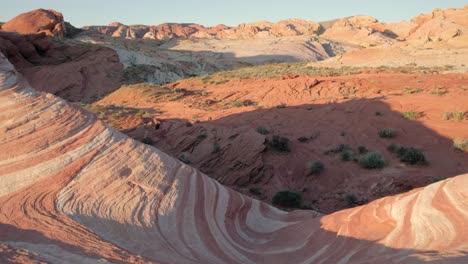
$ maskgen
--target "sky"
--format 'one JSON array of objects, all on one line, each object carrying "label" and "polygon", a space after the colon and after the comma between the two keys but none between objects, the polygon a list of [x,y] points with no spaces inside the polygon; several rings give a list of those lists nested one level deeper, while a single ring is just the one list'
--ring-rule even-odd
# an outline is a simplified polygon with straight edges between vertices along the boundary
[{"label": "sky", "polygon": [[66,21],[77,27],[88,25],[106,25],[112,22],[116,21],[129,25],[135,24],[154,25],[168,22],[187,23],[197,23],[207,26],[222,24],[233,26],[245,22],[253,22],[263,20],[274,22],[288,18],[299,18],[319,22],[354,15],[370,15],[383,22],[396,22],[409,19],[422,13],[429,13],[435,8],[462,7],[468,4],[468,0],[389,0],[385,1],[367,0],[262,0],[233,0],[229,1],[209,0],[129,0],[125,1],[113,0],[0,0],[0,21],[5,22],[17,15],[38,8],[53,9],[62,13]]}]

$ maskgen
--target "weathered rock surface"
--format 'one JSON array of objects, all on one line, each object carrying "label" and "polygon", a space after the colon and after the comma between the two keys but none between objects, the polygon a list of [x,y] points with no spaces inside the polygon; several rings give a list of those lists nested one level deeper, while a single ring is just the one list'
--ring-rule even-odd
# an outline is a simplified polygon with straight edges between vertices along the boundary
[{"label": "weathered rock surface", "polygon": [[72,44],[67,44],[55,41],[47,37],[43,34],[29,35],[22,35],[14,33],[0,31],[0,49],[15,66],[26,78],[29,82],[34,83],[37,90],[50,92],[71,101],[88,100],[99,97],[115,90],[121,86],[122,79],[119,73],[123,67],[116,52],[109,48],[96,45]]},{"label": "weathered rock surface", "polygon": [[403,194],[378,200],[367,205],[321,217],[311,211],[284,212],[230,190],[192,168],[152,147],[136,142],[110,128],[89,113],[71,106],[67,102],[52,95],[34,91],[6,59],[0,54],[0,210],[0,257],[2,262],[9,261],[9,255],[1,252],[8,250],[28,251],[49,262],[90,263],[107,261],[130,263],[338,263],[422,263],[428,261],[438,262],[463,263],[468,262],[468,229],[468,175],[463,175]]},{"label": "weathered rock surface", "polygon": [[62,14],[58,12],[53,10],[38,9],[25,13],[21,14],[12,19],[4,24],[1,29],[4,31],[14,32],[22,34],[29,34],[44,33],[49,36],[55,36],[62,37],[66,35],[67,31],[65,23]]}]

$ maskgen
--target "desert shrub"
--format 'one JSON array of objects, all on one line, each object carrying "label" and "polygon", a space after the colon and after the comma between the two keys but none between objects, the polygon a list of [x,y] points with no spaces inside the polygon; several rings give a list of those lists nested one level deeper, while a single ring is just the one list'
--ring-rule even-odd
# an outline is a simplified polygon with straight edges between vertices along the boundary
[{"label": "desert shrub", "polygon": [[209,136],[205,133],[200,133],[202,134],[197,135],[197,139],[198,139],[202,140],[207,138]]},{"label": "desert shrub", "polygon": [[455,139],[453,145],[455,149],[460,151],[467,152],[468,152],[468,139]]},{"label": "desert shrub", "polygon": [[382,138],[394,138],[395,136],[395,132],[393,130],[387,129],[383,129],[385,130],[380,130],[378,133],[378,135]]},{"label": "desert shrub", "polygon": [[403,112],[402,115],[403,118],[411,120],[415,120],[421,117],[423,115],[419,112],[411,111],[405,111],[407,112]]},{"label": "desert shrub", "polygon": [[276,193],[273,197],[273,204],[276,205],[284,207],[294,208],[298,208],[301,206],[302,202],[302,195],[299,193],[294,191],[288,190],[284,190]]},{"label": "desert shrub", "polygon": [[286,104],[282,103],[276,106],[278,109],[283,109],[287,107]]},{"label": "desert shrub", "polygon": [[370,169],[374,169],[383,168],[385,164],[384,158],[383,157],[380,153],[374,152],[370,152],[366,154],[359,159],[359,163],[362,168]]},{"label": "desert shrub", "polygon": [[351,149],[344,149],[341,153],[341,157],[343,161],[350,161],[354,159],[355,157],[354,151]]},{"label": "desert shrub", "polygon": [[258,187],[251,187],[249,190],[250,193],[255,195],[259,196],[263,194],[262,189]]},{"label": "desert shrub", "polygon": [[433,95],[438,95],[440,96],[448,93],[448,91],[447,90],[442,88],[437,88],[439,89],[430,91],[430,94]]},{"label": "desert shrub", "polygon": [[289,144],[289,140],[288,138],[276,135],[274,135],[272,139],[269,142],[268,140],[268,145],[273,149],[279,152],[288,152],[290,151]]},{"label": "desert shrub", "polygon": [[457,111],[455,112],[445,112],[443,116],[444,121],[445,120],[449,120],[462,121],[465,119],[465,112]]},{"label": "desert shrub", "polygon": [[325,168],[323,163],[320,161],[313,161],[309,162],[309,173],[313,175],[317,175],[323,172],[324,168]]},{"label": "desert shrub", "polygon": [[422,92],[423,90],[418,88],[416,89],[412,89],[408,87],[406,87],[404,93],[407,94],[414,94]]},{"label": "desert shrub", "polygon": [[266,128],[262,127],[257,127],[256,131],[260,134],[265,135],[269,134],[270,133]]},{"label": "desert shrub", "polygon": [[213,145],[213,149],[212,153],[218,153],[221,149],[220,145],[218,143],[214,143]]},{"label": "desert shrub", "polygon": [[244,102],[240,100],[237,100],[231,103],[232,108],[233,107],[242,107],[244,106]]},{"label": "desert shrub", "polygon": [[375,114],[377,116],[382,116],[383,115],[382,112],[378,111],[376,111]]},{"label": "desert shrub", "polygon": [[187,127],[192,127],[193,125],[191,122],[187,121],[185,123],[186,128]]},{"label": "desert shrub", "polygon": [[346,132],[342,131],[341,133],[340,131],[340,136],[344,137],[345,135],[346,137]]},{"label": "desert shrub", "polygon": [[363,146],[359,146],[358,149],[358,153],[360,154],[364,154],[368,152],[368,149],[367,148]]},{"label": "desert shrub", "polygon": [[393,144],[388,147],[387,146],[387,150],[395,154],[400,161],[407,164],[413,165],[417,164],[422,165],[427,164],[427,161],[424,153],[422,150],[412,147],[408,147],[400,146]]},{"label": "desert shrub", "polygon": [[357,202],[357,198],[354,194],[350,193],[347,193],[343,195],[343,199],[348,207],[352,207],[356,205],[357,205],[358,201]]},{"label": "desert shrub", "polygon": [[413,165],[418,164],[426,164],[426,159],[425,155],[423,151],[419,149],[411,147],[405,148],[407,147],[399,147],[401,148],[397,151],[397,155],[401,162],[402,162]]},{"label": "desert shrub", "polygon": [[148,145],[153,145],[154,143],[152,139],[147,137],[146,137],[142,139],[141,142]]},{"label": "desert shrub", "polygon": [[309,138],[302,136],[297,139],[297,140],[302,143],[304,143],[308,141],[309,139]]}]

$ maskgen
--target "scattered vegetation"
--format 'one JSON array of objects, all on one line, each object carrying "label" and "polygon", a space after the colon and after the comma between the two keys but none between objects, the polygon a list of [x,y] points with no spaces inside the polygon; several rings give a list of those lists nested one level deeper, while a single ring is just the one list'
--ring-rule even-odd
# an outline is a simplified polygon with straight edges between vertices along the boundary
[{"label": "scattered vegetation", "polygon": [[376,111],[375,114],[377,116],[382,116],[383,115],[382,112],[378,111]]},{"label": "scattered vegetation", "polygon": [[374,152],[370,152],[366,154],[359,159],[359,163],[362,168],[369,169],[374,169],[383,168],[385,165],[385,161],[383,157],[380,153]]},{"label": "scattered vegetation", "polygon": [[455,139],[453,145],[455,149],[464,152],[468,152],[468,139]]},{"label": "scattered vegetation", "polygon": [[215,142],[214,144],[213,142],[213,149],[212,153],[218,153],[221,149],[221,148],[219,144]]},{"label": "scattered vegetation", "polygon": [[347,148],[348,149],[343,149],[341,152],[341,159],[344,161],[351,161],[355,159],[355,155],[354,151],[350,148],[349,149]]},{"label": "scattered vegetation", "polygon": [[394,153],[399,160],[404,163],[412,165],[426,165],[427,161],[425,155],[423,151],[417,148],[400,146],[392,144],[387,148],[390,152]]},{"label": "scattered vegetation", "polygon": [[393,130],[387,129],[383,129],[385,130],[380,130],[378,133],[378,135],[382,138],[394,138],[395,136],[395,132]]},{"label": "scattered vegetation", "polygon": [[430,91],[431,96],[432,95],[436,95],[440,96],[448,93],[448,90],[447,89],[442,87],[437,87],[439,88]]},{"label": "scattered vegetation", "polygon": [[237,100],[231,103],[232,108],[233,107],[238,107],[236,108],[241,107],[245,106],[244,105],[244,102],[240,100]]},{"label": "scattered vegetation", "polygon": [[415,120],[421,117],[422,117],[422,113],[414,111],[405,111],[407,112],[403,112],[402,115],[403,118],[411,120]]},{"label": "scattered vegetation", "polygon": [[302,136],[297,139],[297,140],[302,143],[304,143],[308,141],[310,139],[307,137]]},{"label": "scattered vegetation", "polygon": [[344,137],[345,135],[346,137],[346,132],[342,131],[340,134],[340,136]]},{"label": "scattered vegetation", "polygon": [[448,120],[463,121],[465,118],[466,113],[461,111],[457,111],[453,112],[445,112],[443,116],[444,121],[445,120]]},{"label": "scattered vegetation", "polygon": [[187,127],[192,127],[193,125],[191,122],[187,121],[185,123],[186,128]]},{"label": "scattered vegetation", "polygon": [[408,87],[405,87],[404,94],[414,94],[422,92],[423,90],[418,88],[416,89],[412,89]]},{"label": "scattered vegetation", "polygon": [[360,154],[364,154],[368,152],[368,149],[367,148],[363,146],[359,146],[358,149],[358,153]]},{"label": "scattered vegetation", "polygon": [[284,190],[278,192],[274,195],[272,200],[274,205],[291,208],[298,208],[301,206],[302,202],[302,195],[299,193],[294,191],[288,190]]},{"label": "scattered vegetation", "polygon": [[323,163],[320,161],[310,161],[309,164],[309,174],[316,175],[317,175],[323,172],[324,168],[325,168]]},{"label": "scattered vegetation", "polygon": [[279,152],[290,152],[289,144],[289,140],[288,138],[276,135],[274,135],[271,140],[268,141],[268,145],[273,149]]},{"label": "scattered vegetation", "polygon": [[141,142],[148,145],[153,145],[154,143],[152,139],[147,137],[146,137],[142,139]]},{"label": "scattered vegetation", "polygon": [[343,199],[348,207],[353,207],[357,205],[358,204],[357,197],[352,193],[347,193],[343,195]]},{"label": "scattered vegetation", "polygon": [[281,109],[287,108],[286,104],[282,103],[278,105],[277,104],[276,108]]},{"label": "scattered vegetation", "polygon": [[200,133],[202,134],[197,135],[197,139],[203,140],[207,138],[209,136],[205,133]]},{"label": "scattered vegetation", "polygon": [[258,187],[251,187],[250,189],[249,187],[249,192],[252,194],[259,196],[261,196],[263,193],[262,189]]}]

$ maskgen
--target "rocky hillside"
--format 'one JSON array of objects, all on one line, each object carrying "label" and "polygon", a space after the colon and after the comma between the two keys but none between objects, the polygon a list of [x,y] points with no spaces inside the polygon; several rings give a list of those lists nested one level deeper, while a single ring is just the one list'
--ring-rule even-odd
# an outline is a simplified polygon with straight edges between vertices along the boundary
[{"label": "rocky hillside", "polygon": [[396,196],[381,199],[367,205],[325,216],[309,211],[284,212],[230,190],[191,167],[163,153],[157,149],[132,140],[97,120],[95,116],[52,95],[35,91],[0,53],[0,149],[0,179],[0,262],[99,263],[105,261],[125,263],[269,263],[301,262],[360,263],[422,263],[428,261],[458,263],[466,263],[468,214],[467,199],[468,174],[462,175]]},{"label": "rocky hillside", "polygon": [[320,36],[325,38],[366,47],[387,44],[394,44],[396,40],[423,43],[429,41],[448,41],[459,36],[466,44],[467,19],[468,5],[462,8],[443,10],[438,9],[429,14],[423,14],[414,18],[410,22],[388,23],[383,23],[372,17],[366,16],[354,16],[321,23],[297,19],[284,20],[274,23],[265,21],[241,24],[235,27],[220,25],[213,27],[206,27],[196,24],[163,24],[155,26],[134,25],[130,26],[115,22],[107,26],[88,26],[83,29],[99,32],[110,36],[131,39],[154,39],[166,41],[175,38],[203,38],[227,40],[234,40],[299,36]]}]

